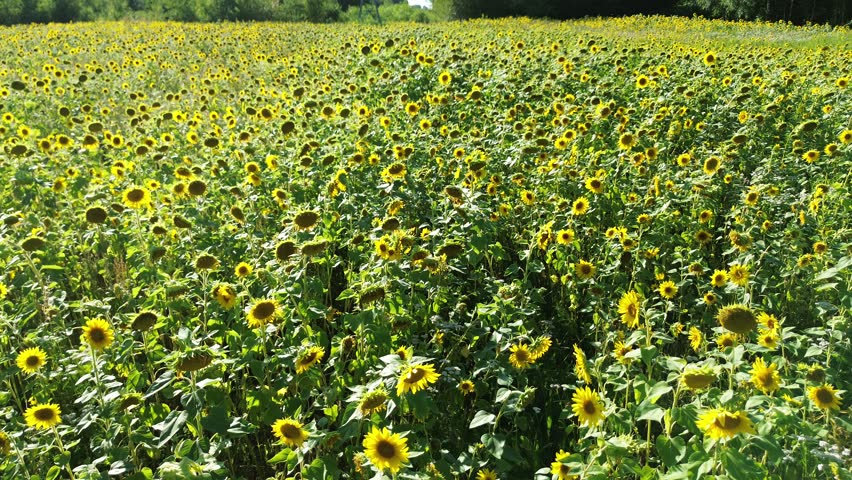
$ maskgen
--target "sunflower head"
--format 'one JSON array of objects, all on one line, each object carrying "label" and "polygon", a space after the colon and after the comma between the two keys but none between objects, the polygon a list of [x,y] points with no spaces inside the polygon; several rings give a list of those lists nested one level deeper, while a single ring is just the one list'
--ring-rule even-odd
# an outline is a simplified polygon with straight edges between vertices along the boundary
[{"label": "sunflower head", "polygon": [[251,306],[247,312],[247,323],[253,328],[258,328],[274,321],[279,313],[279,308],[278,303],[274,300],[258,300]]},{"label": "sunflower head", "polygon": [[303,429],[301,423],[291,418],[284,418],[276,421],[272,426],[272,432],[279,440],[287,446],[293,448],[298,448],[310,437],[309,432]]},{"label": "sunflower head", "polygon": [[691,390],[696,390],[708,387],[717,377],[713,369],[705,365],[706,366],[689,366],[683,371],[680,377],[681,383]]},{"label": "sunflower head", "polygon": [[321,361],[325,353],[321,347],[315,346],[311,346],[303,351],[298,357],[295,362],[297,374],[301,374],[306,372],[314,365]]},{"label": "sunflower head", "polygon": [[757,325],[756,316],[750,308],[741,304],[734,304],[723,307],[717,314],[717,319],[724,328],[734,333],[742,335],[748,333],[754,329]]},{"label": "sunflower head", "polygon": [[377,469],[382,470],[389,470],[393,473],[397,472],[401,469],[402,465],[408,462],[408,452],[407,439],[402,437],[398,434],[390,432],[387,428],[379,429],[374,427],[363,441],[364,453]]},{"label": "sunflower head", "polygon": [[386,409],[386,403],[389,398],[387,392],[382,388],[369,392],[362,397],[358,407],[359,413],[364,417],[368,417],[373,414],[380,412]]},{"label": "sunflower head", "polygon": [[585,424],[590,427],[594,427],[604,420],[603,407],[600,396],[597,392],[592,390],[587,387],[577,389],[572,398],[572,409],[581,424]]},{"label": "sunflower head", "polygon": [[808,396],[816,407],[825,410],[831,410],[829,409],[839,410],[841,397],[831,384],[824,384],[822,385],[808,388]]},{"label": "sunflower head", "polygon": [[33,347],[24,350],[17,356],[16,363],[19,368],[26,373],[35,373],[46,363],[46,354],[40,347]]},{"label": "sunflower head", "polygon": [[61,412],[60,407],[56,404],[37,404],[27,409],[25,413],[25,420],[28,426],[38,429],[48,429],[53,427],[61,422]]},{"label": "sunflower head", "polygon": [[97,318],[88,320],[83,329],[81,340],[95,350],[102,350],[108,347],[114,341],[114,334],[112,328],[109,323],[105,320]]},{"label": "sunflower head", "polygon": [[733,412],[720,408],[709,410],[699,416],[696,425],[710,437],[716,440],[726,440],[735,436],[740,433],[755,433],[751,421],[745,412],[741,411]]}]

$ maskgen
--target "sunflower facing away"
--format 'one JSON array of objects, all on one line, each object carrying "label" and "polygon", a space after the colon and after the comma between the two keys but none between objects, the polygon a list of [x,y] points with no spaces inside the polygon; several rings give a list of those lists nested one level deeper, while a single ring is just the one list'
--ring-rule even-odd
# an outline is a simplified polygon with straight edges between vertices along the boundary
[{"label": "sunflower facing away", "polygon": [[17,366],[27,374],[34,373],[40,369],[45,364],[46,358],[46,353],[38,347],[33,347],[22,351],[17,357],[16,362]]},{"label": "sunflower facing away", "polygon": [[83,329],[81,340],[89,345],[95,350],[102,350],[110,346],[114,339],[114,334],[110,325],[106,320],[100,319],[89,319]]},{"label": "sunflower facing away", "polygon": [[572,398],[572,409],[574,413],[578,418],[580,423],[588,426],[593,427],[604,420],[603,407],[599,394],[595,391],[593,391],[587,387],[577,389]]},{"label": "sunflower facing away", "polygon": [[293,448],[299,448],[309,436],[309,433],[303,429],[301,423],[291,418],[278,419],[272,426],[273,434],[283,443],[287,446]]},{"label": "sunflower facing away", "polygon": [[823,385],[808,388],[808,397],[810,398],[814,405],[821,409],[826,410],[832,409],[837,410],[840,408],[840,396],[831,384],[823,384]]},{"label": "sunflower facing away", "polygon": [[379,388],[364,395],[361,400],[358,407],[360,414],[364,417],[368,417],[374,413],[377,413],[385,410],[388,397],[387,393],[383,388]]},{"label": "sunflower facing away", "polygon": [[744,411],[731,412],[721,408],[716,409],[711,409],[701,414],[696,423],[699,429],[703,430],[705,434],[716,440],[723,439],[729,439],[740,433],[755,433],[751,421]]},{"label": "sunflower facing away", "polygon": [[397,395],[400,396],[404,393],[416,393],[417,391],[425,389],[428,384],[433,383],[440,377],[440,374],[436,373],[432,364],[425,364],[409,366],[405,369],[398,379],[397,388]]},{"label": "sunflower facing away", "polygon": [[28,408],[25,413],[25,420],[28,426],[38,429],[48,429],[53,427],[61,422],[60,412],[61,413],[60,407],[56,404],[40,404]]},{"label": "sunflower facing away", "polygon": [[390,432],[387,428],[379,429],[374,426],[372,430],[363,440],[364,453],[376,468],[380,470],[388,469],[393,473],[399,471],[402,465],[408,462],[408,454],[407,439],[402,437],[398,434]]}]

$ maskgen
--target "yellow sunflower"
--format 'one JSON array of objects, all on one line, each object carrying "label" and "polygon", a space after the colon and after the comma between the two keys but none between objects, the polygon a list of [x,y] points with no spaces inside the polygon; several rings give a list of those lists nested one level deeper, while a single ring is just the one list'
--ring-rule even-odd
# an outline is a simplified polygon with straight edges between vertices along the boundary
[{"label": "yellow sunflower", "polygon": [[250,327],[254,328],[258,328],[274,321],[279,313],[278,303],[274,300],[258,300],[247,310],[247,321]]},{"label": "yellow sunflower", "polygon": [[61,422],[61,412],[60,407],[56,404],[38,404],[27,409],[25,413],[25,421],[28,426],[38,429],[48,429],[53,427]]},{"label": "yellow sunflower", "polygon": [[372,430],[363,441],[364,453],[376,468],[380,470],[388,469],[393,473],[399,471],[402,465],[408,462],[408,454],[407,439],[402,437],[398,434],[390,432],[386,427],[380,430],[374,426]]},{"label": "yellow sunflower", "polygon": [[240,262],[235,268],[235,275],[240,278],[246,277],[252,274],[253,270],[252,266],[246,262]]},{"label": "yellow sunflower", "polygon": [[95,350],[102,350],[110,346],[114,339],[114,334],[110,325],[106,320],[100,319],[89,319],[83,329],[81,340],[89,345]]},{"label": "yellow sunflower", "polygon": [[518,369],[523,369],[533,364],[535,361],[531,352],[526,344],[515,344],[510,347],[510,352],[509,361],[512,366]]},{"label": "yellow sunflower", "polygon": [[762,358],[757,358],[753,363],[751,372],[751,381],[755,386],[758,389],[765,394],[769,394],[777,390],[780,386],[780,376],[776,370],[777,366],[771,363],[767,366]]},{"label": "yellow sunflower", "polygon": [[575,355],[575,367],[574,369],[577,376],[580,380],[587,384],[591,384],[591,378],[588,371],[585,353],[583,351],[576,343],[573,347]]},{"label": "yellow sunflower", "polygon": [[498,480],[497,474],[493,470],[487,469],[483,469],[478,471],[476,476],[476,480]]},{"label": "yellow sunflower", "polygon": [[278,419],[272,426],[273,434],[282,442],[287,446],[293,448],[297,448],[301,446],[309,436],[309,433],[303,429],[301,423],[291,418]]},{"label": "yellow sunflower", "polygon": [[622,295],[618,305],[618,312],[621,316],[621,321],[629,327],[632,328],[637,328],[639,324],[640,309],[640,300],[637,292],[631,291]]},{"label": "yellow sunflower", "polygon": [[237,298],[237,294],[233,286],[226,284],[218,284],[213,289],[213,295],[216,300],[223,309],[229,310],[236,305]]},{"label": "yellow sunflower", "polygon": [[462,380],[458,386],[459,390],[466,396],[474,392],[475,390],[475,384],[470,380]]},{"label": "yellow sunflower", "polygon": [[757,323],[755,313],[748,307],[741,304],[734,304],[723,307],[717,314],[717,319],[724,328],[734,333],[742,335],[748,333],[756,327]]},{"label": "yellow sunflower", "polygon": [[574,413],[578,418],[581,424],[585,423],[588,427],[593,427],[604,420],[603,407],[599,394],[595,391],[591,390],[587,387],[577,389],[572,398],[572,409]]},{"label": "yellow sunflower", "polygon": [[729,439],[740,433],[755,433],[752,424],[746,413],[742,411],[733,412],[720,408],[716,408],[707,411],[700,415],[696,423],[699,429],[703,430],[705,434],[716,440],[723,439]]},{"label": "yellow sunflower", "polygon": [[672,299],[676,295],[678,291],[678,287],[674,283],[673,281],[664,281],[659,287],[659,292],[661,296],[667,299]]},{"label": "yellow sunflower", "polygon": [[40,347],[34,347],[23,350],[17,357],[16,364],[21,370],[28,374],[37,372],[45,363],[46,359],[46,354]]},{"label": "yellow sunflower", "polygon": [[561,449],[556,455],[555,461],[551,463],[551,474],[556,476],[560,480],[568,480],[578,478],[574,475],[571,475],[569,465],[563,462],[570,457],[570,454]]},{"label": "yellow sunflower", "polygon": [[715,270],[711,278],[711,282],[712,286],[718,288],[723,287],[727,284],[728,280],[728,274],[726,270]]},{"label": "yellow sunflower", "polygon": [[585,280],[592,278],[596,274],[596,269],[595,265],[585,260],[581,260],[574,265],[575,272],[578,278]]},{"label": "yellow sunflower", "polygon": [[831,384],[824,384],[822,385],[808,388],[808,397],[810,398],[814,405],[821,409],[826,410],[832,409],[839,410],[841,397]]},{"label": "yellow sunflower", "polygon": [[321,361],[325,353],[321,347],[316,346],[312,346],[305,351],[297,358],[295,362],[297,374],[301,374],[309,370],[314,365]]},{"label": "yellow sunflower", "polygon": [[436,382],[440,375],[436,373],[432,364],[424,364],[420,365],[413,365],[406,368],[398,379],[396,395],[400,396],[405,393],[416,393],[417,391],[425,389],[428,384]]},{"label": "yellow sunflower", "polygon": [[123,202],[126,207],[137,209],[147,207],[151,202],[151,196],[150,192],[147,188],[139,186],[133,186],[124,191],[123,196]]},{"label": "yellow sunflower", "polygon": [[582,196],[574,200],[572,207],[572,214],[575,216],[583,215],[586,214],[589,208],[589,201],[586,197]]}]

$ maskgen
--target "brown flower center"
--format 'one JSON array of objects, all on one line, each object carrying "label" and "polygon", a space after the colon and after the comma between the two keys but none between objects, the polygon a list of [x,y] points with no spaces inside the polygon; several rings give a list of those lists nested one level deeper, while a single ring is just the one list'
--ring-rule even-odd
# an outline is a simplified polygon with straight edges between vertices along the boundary
[{"label": "brown flower center", "polygon": [[715,427],[725,430],[734,430],[740,425],[741,421],[740,417],[728,414],[724,414],[717,417],[715,421]]},{"label": "brown flower center", "polygon": [[28,356],[25,361],[26,365],[29,367],[35,367],[39,365],[40,360],[38,356],[32,355],[33,356]]},{"label": "brown flower center", "polygon": [[820,403],[825,404],[829,404],[833,403],[834,397],[832,393],[828,390],[824,388],[819,388],[816,392],[815,396]]},{"label": "brown flower center", "polygon": [[301,429],[295,425],[287,423],[281,426],[280,429],[281,434],[286,438],[291,439],[296,439],[301,437]]},{"label": "brown flower center", "polygon": [[274,314],[275,308],[274,303],[266,301],[265,302],[261,302],[254,307],[253,312],[254,317],[260,320],[264,320],[270,317]]},{"label": "brown flower center", "polygon": [[383,458],[389,460],[395,457],[397,452],[396,447],[394,444],[386,440],[382,440],[377,443],[376,447],[377,453]]},{"label": "brown flower center", "polygon": [[53,409],[49,408],[39,408],[34,413],[34,417],[38,420],[44,422],[52,421],[55,417],[55,413]]},{"label": "brown flower center", "polygon": [[106,333],[103,329],[99,328],[93,328],[89,330],[88,335],[91,341],[95,343],[100,343],[106,340]]},{"label": "brown flower center", "polygon": [[426,374],[426,370],[418,368],[413,368],[409,373],[405,380],[406,383],[416,383],[420,381]]},{"label": "brown flower center", "polygon": [[141,189],[135,188],[130,190],[127,194],[127,199],[132,202],[141,202],[144,198],[144,191]]},{"label": "brown flower center", "polygon": [[585,413],[589,415],[593,415],[597,412],[597,408],[595,404],[592,400],[586,400],[583,404],[583,409]]}]

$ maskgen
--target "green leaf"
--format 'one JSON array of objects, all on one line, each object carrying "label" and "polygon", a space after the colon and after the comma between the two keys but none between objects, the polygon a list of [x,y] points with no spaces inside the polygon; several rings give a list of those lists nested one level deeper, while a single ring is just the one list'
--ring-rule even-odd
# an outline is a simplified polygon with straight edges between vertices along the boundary
[{"label": "green leaf", "polygon": [[722,455],[722,463],[727,473],[734,478],[765,478],[765,473],[761,466],[735,449],[725,449]]},{"label": "green leaf", "polygon": [[226,409],[222,406],[215,406],[210,408],[209,407],[207,414],[203,416],[201,422],[205,430],[215,433],[222,434],[227,432],[230,425],[230,418]]},{"label": "green leaf", "polygon": [[169,413],[169,414],[164,421],[152,426],[155,430],[160,430],[161,432],[158,443],[158,448],[162,448],[164,446],[179,432],[186,422],[189,414],[185,411],[180,411],[176,410]]},{"label": "green leaf", "polygon": [[486,450],[497,459],[501,459],[502,458],[506,440],[504,435],[498,434],[493,435],[486,433],[481,436],[481,441],[484,445]]},{"label": "green leaf", "polygon": [[469,426],[470,429],[476,428],[480,426],[487,425],[493,425],[496,418],[496,415],[490,413],[483,410],[479,410],[475,415]]},{"label": "green leaf", "polygon": [[287,447],[279,452],[271,458],[267,460],[267,463],[272,464],[283,463],[281,462],[290,461],[291,457],[295,459],[297,457],[297,453]]},{"label": "green leaf", "polygon": [[646,399],[646,400],[640,403],[636,410],[637,420],[648,420],[660,423],[665,415],[665,410]]},{"label": "green leaf", "polygon": [[672,387],[665,382],[661,381],[654,385],[647,394],[647,398],[651,403],[655,403],[664,395],[672,390]]},{"label": "green leaf", "polygon": [[662,435],[657,437],[656,444],[657,450],[664,465],[667,467],[671,468],[679,464],[686,454],[686,449],[685,442],[682,437],[676,437],[670,438]]},{"label": "green leaf", "polygon": [[53,465],[48,471],[45,475],[45,480],[55,480],[59,475],[61,471],[60,467]]}]

